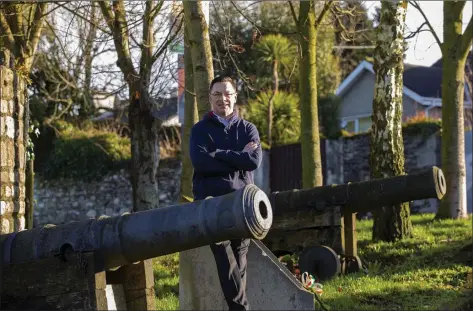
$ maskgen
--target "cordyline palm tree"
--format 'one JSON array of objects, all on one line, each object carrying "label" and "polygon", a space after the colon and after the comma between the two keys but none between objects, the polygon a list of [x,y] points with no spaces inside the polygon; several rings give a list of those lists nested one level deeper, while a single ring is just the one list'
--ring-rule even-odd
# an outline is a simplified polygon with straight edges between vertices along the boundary
[{"label": "cordyline palm tree", "polygon": [[262,38],[255,46],[259,56],[258,61],[271,64],[272,66],[272,95],[269,101],[268,112],[268,123],[267,134],[269,147],[271,146],[272,140],[273,114],[274,96],[278,93],[279,85],[279,76],[278,74],[280,66],[285,66],[289,64],[294,60],[296,53],[296,46],[285,36],[278,34],[271,34],[262,37]]},{"label": "cordyline palm tree", "polygon": [[[260,92],[255,99],[249,100],[248,120],[253,123],[259,128],[266,128],[268,119],[267,120],[270,98],[273,102],[273,115],[275,120],[271,135],[271,140],[275,144],[293,143],[299,140],[300,134],[300,117],[299,98],[297,94],[290,93],[282,91],[275,94],[271,91],[267,91],[265,92]],[[265,142],[269,141],[267,134],[261,134],[261,140]]]}]

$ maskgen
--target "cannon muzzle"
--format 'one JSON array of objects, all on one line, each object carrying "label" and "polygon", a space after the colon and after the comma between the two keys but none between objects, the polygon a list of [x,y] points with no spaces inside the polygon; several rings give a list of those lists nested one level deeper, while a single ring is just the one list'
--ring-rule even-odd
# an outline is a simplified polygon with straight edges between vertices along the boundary
[{"label": "cannon muzzle", "polygon": [[171,206],[96,220],[91,219],[59,226],[50,225],[0,236],[4,257],[4,263],[17,263],[41,259],[73,252],[95,252],[100,261],[98,269],[103,271],[139,261],[163,255],[195,248],[226,240],[241,238],[263,239],[272,225],[272,210],[266,194],[254,185],[249,185],[237,191],[226,195],[185,204]]}]

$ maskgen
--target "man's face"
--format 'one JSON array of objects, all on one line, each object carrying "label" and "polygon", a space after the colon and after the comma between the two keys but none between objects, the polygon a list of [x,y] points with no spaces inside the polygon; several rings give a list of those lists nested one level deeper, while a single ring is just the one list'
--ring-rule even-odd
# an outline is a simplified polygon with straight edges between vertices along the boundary
[{"label": "man's face", "polygon": [[237,96],[237,92],[236,91],[230,82],[219,82],[214,84],[210,92],[210,101],[213,112],[219,116],[225,118],[232,114],[236,100]]}]

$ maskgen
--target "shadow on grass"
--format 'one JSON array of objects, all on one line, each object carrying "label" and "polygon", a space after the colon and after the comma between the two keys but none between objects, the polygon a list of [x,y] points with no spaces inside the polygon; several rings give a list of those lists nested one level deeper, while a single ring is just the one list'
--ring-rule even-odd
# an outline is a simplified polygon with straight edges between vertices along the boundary
[{"label": "shadow on grass", "polygon": [[178,283],[174,285],[164,284],[155,284],[154,291],[155,289],[155,297],[159,299],[167,297],[171,293],[178,297],[179,293],[179,285]]},{"label": "shadow on grass", "polygon": [[164,298],[170,295],[171,293],[178,296],[179,292],[178,270],[174,268],[168,267],[162,267],[162,266],[158,269],[154,269],[153,273],[154,275],[155,284],[154,288],[155,292],[155,296],[159,299]]},{"label": "shadow on grass", "polygon": [[178,275],[178,270],[177,272],[173,271],[163,270],[165,269],[162,269],[158,270],[154,270],[154,276],[155,280],[162,279],[177,277]]},{"label": "shadow on grass", "polygon": [[359,255],[363,263],[372,262],[376,261],[381,262],[383,267],[387,267],[402,266],[402,271],[407,271],[420,268],[449,268],[459,264],[473,266],[473,248],[471,243],[471,239],[466,238],[460,241],[439,243],[430,245],[426,244],[420,244],[413,241],[405,241],[399,242],[394,246],[390,244],[385,244],[377,248],[370,248],[370,242],[360,246],[364,251]]},{"label": "shadow on grass", "polygon": [[[353,305],[357,306],[357,310],[440,310],[444,311],[449,310],[461,311],[468,310],[464,308],[471,305],[471,301],[468,302],[468,292],[462,292],[444,289],[414,288],[416,289],[408,288],[404,289],[400,288],[393,288],[374,293],[369,293],[359,292],[355,294],[346,293],[342,293],[336,297],[324,300],[324,302],[332,310],[352,310]],[[452,301],[456,301],[452,307]]]}]

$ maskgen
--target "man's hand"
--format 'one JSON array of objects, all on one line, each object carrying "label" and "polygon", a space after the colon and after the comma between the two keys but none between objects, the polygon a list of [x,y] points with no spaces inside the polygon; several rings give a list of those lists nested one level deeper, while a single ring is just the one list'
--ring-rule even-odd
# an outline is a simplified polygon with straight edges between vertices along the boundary
[{"label": "man's hand", "polygon": [[215,157],[215,153],[219,151],[223,151],[221,149],[217,149],[213,152],[211,152],[208,154],[212,157]]},{"label": "man's hand", "polygon": [[249,153],[257,149],[258,148],[258,144],[254,142],[251,142],[247,144],[242,151],[244,152],[248,152]]},{"label": "man's hand", "polygon": [[[252,152],[258,148],[258,144],[254,142],[251,142],[247,144],[242,151],[243,152],[248,152],[248,153]],[[217,149],[213,152],[211,152],[208,154],[212,157],[215,157],[215,153],[222,150],[218,149]]]}]

